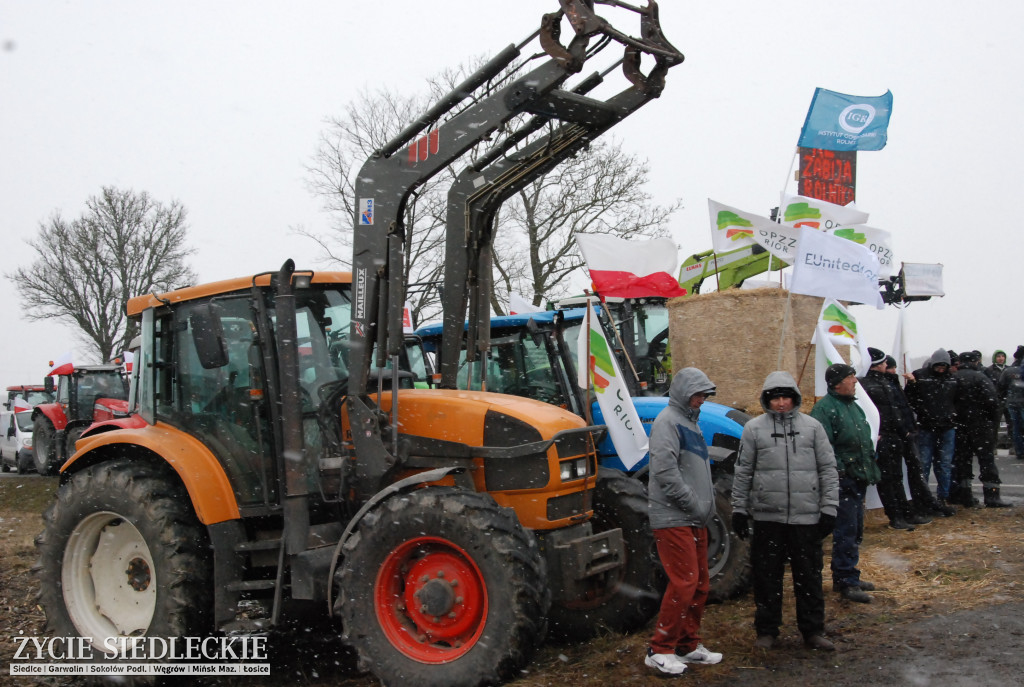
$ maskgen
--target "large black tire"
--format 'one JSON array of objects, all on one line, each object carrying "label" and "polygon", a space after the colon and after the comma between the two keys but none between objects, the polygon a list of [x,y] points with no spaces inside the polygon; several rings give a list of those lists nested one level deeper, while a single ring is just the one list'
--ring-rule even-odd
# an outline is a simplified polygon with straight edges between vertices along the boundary
[{"label": "large black tire", "polygon": [[88,427],[88,425],[80,424],[75,426],[66,428],[64,442],[64,455],[69,458],[76,452],[76,443],[81,436]]},{"label": "large black tire", "polygon": [[594,516],[591,522],[595,533],[622,528],[626,557],[624,566],[586,599],[565,603],[554,603],[550,615],[551,634],[562,639],[577,641],[589,638],[601,631],[630,632],[643,628],[657,614],[665,586],[665,579],[661,572],[648,515],[647,493],[642,483],[615,469],[599,468],[598,480],[594,493]]},{"label": "large black tire", "polygon": [[708,550],[710,585],[709,602],[717,603],[740,596],[748,590],[751,582],[751,569],[749,540],[740,540],[731,529],[732,514],[731,497],[733,475],[724,473],[717,476],[715,482],[715,498],[716,512],[714,520],[708,529]]},{"label": "large black tire", "polygon": [[168,469],[125,460],[100,463],[75,474],[58,489],[55,501],[44,515],[44,531],[35,539],[40,559],[36,568],[40,584],[38,599],[46,615],[46,629],[56,637],[92,637],[94,643],[93,660],[104,660],[103,641],[107,637],[152,636],[165,638],[208,635],[211,629],[212,568],[205,531],[196,518],[184,489]]},{"label": "large black tire", "polygon": [[33,447],[36,470],[40,475],[48,475],[57,468],[58,456],[58,448],[55,438],[55,427],[45,415],[40,414],[33,421]]},{"label": "large black tire", "polygon": [[[0,472],[6,473],[10,471],[10,467],[5,460],[3,456],[2,452],[0,452]],[[17,456],[15,456],[15,462],[17,462]]]},{"label": "large black tire", "polygon": [[26,474],[33,470],[35,467],[33,458],[25,453],[19,451],[15,458],[17,474]]},{"label": "large black tire", "polygon": [[546,585],[545,565],[535,538],[524,530],[511,510],[500,508],[489,495],[440,486],[392,496],[365,516],[343,548],[344,557],[337,576],[339,591],[335,609],[342,618],[346,640],[358,651],[361,669],[372,671],[385,685],[431,687],[490,685],[512,678],[527,664],[545,636],[550,593]]}]

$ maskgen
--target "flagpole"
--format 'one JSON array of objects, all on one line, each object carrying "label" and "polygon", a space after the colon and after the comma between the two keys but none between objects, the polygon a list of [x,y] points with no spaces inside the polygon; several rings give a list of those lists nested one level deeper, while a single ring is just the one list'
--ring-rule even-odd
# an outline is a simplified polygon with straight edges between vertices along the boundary
[{"label": "flagpole", "polygon": [[780,330],[780,339],[778,351],[778,355],[776,369],[781,369],[782,364],[784,341],[786,327],[788,323],[790,312],[790,307],[792,292],[787,290],[787,297],[784,308],[784,317],[781,329]]},{"label": "flagpole", "polygon": [[788,172],[782,190],[782,194],[785,194],[787,188],[794,169],[796,160],[799,154],[799,145],[794,150],[794,152]]},{"label": "flagpole", "polygon": [[799,374],[796,381],[798,389],[802,381],[802,377],[806,369],[810,354],[813,344],[809,344],[807,350],[804,361]]},{"label": "flagpole", "polygon": [[640,379],[633,363],[629,356],[625,354],[626,349],[614,321],[612,320],[610,311],[606,311],[616,343],[623,352],[623,356],[626,360],[635,380],[639,383]]},{"label": "flagpole", "polygon": [[[799,145],[794,150],[790,165],[788,169],[780,197],[780,201],[786,192],[788,185],[793,174],[794,167],[799,154]],[[777,220],[781,225],[782,222],[781,213],[784,211],[781,202],[780,202],[779,213]],[[784,268],[780,267],[779,272],[780,287],[784,286],[782,271]],[[771,255],[769,255],[768,271],[771,272]],[[781,345],[780,347],[780,357],[781,355]]]},{"label": "flagpole", "polygon": [[593,420],[591,408],[590,390],[592,378],[590,366],[590,340],[592,304],[590,300],[591,295],[589,291],[585,289],[584,293],[587,300],[587,307],[586,320],[585,324],[587,333],[586,340],[586,355],[585,360],[577,362],[586,366],[588,383],[585,387],[585,391],[584,416],[588,425],[593,425]]}]

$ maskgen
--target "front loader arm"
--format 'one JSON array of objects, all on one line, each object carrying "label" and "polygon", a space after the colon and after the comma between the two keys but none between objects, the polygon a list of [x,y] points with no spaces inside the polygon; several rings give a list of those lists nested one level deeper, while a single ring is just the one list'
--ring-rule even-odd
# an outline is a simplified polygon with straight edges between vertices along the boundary
[{"label": "front loader arm", "polygon": [[[571,75],[580,71],[592,54],[586,50],[592,36],[624,43],[627,77],[640,80],[653,98],[660,92],[665,70],[683,59],[661,36],[657,26],[657,5],[652,1],[642,10],[614,0],[560,0],[561,11],[545,16],[541,31],[520,45],[507,47],[375,154],[362,166],[355,184],[357,211],[354,221],[353,254],[353,301],[347,401],[355,451],[361,457],[357,491],[363,494],[373,493],[384,475],[399,461],[396,417],[390,419],[391,448],[384,443],[388,423],[368,396],[371,364],[382,370],[388,358],[396,359],[402,345],[401,317],[404,300],[403,209],[413,191],[518,115],[525,114],[562,118],[575,111],[577,116],[594,112],[577,95],[559,88]],[[488,92],[484,86],[512,64],[524,46],[537,36],[550,59],[496,91]],[[625,7],[641,14],[641,39],[631,38],[614,30],[592,10],[596,3]],[[575,34],[566,48],[559,43],[558,29],[562,16],[568,17]],[[647,78],[638,73],[641,54],[655,55],[655,66]],[[475,101],[445,121],[440,121],[471,95]],[[378,375],[378,391],[382,389],[383,375]],[[398,402],[393,403],[393,414],[398,413]],[[378,354],[370,361],[374,344]]]}]

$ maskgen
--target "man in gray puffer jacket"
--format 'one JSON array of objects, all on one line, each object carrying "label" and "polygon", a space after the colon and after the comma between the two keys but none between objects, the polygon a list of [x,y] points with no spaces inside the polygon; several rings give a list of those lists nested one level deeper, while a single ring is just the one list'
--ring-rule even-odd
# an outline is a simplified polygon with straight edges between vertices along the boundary
[{"label": "man in gray puffer jacket", "polygon": [[785,563],[790,560],[797,608],[797,624],[807,646],[813,649],[834,650],[832,643],[824,637],[825,606],[822,582],[823,553],[821,541],[832,532],[838,503],[839,479],[833,450],[824,427],[815,419],[798,411],[803,398],[792,376],[783,370],[769,373],[763,385],[760,402],[766,412],[745,424],[735,470],[732,497],[734,531],[743,540],[749,535],[749,519],[754,521],[751,551],[755,612],[756,648],[770,649],[778,635],[782,617],[783,580]]},{"label": "man in gray puffer jacket", "polygon": [[657,547],[668,581],[654,634],[650,642],[645,664],[664,673],[678,675],[685,671],[687,663],[719,663],[723,654],[709,651],[701,644],[700,626],[710,586],[708,563],[708,527],[714,516],[714,492],[707,446],[698,424],[700,408],[706,398],[715,393],[716,387],[698,368],[684,368],[674,375],[669,394],[669,405],[656,417],[650,436],[649,516]]}]

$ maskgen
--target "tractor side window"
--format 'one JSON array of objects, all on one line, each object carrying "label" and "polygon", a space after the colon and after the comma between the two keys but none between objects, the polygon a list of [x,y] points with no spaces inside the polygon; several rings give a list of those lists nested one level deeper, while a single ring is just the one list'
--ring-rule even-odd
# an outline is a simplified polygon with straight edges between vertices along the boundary
[{"label": "tractor side window", "polygon": [[350,302],[345,294],[339,291],[311,289],[297,293],[296,327],[300,386],[304,412],[316,410],[321,402],[320,388],[349,378],[349,328],[351,320]]},{"label": "tractor side window", "polygon": [[[163,364],[158,403],[170,422],[179,425],[198,438],[216,454],[224,467],[233,486],[240,505],[256,505],[276,499],[273,453],[273,439],[270,433],[260,367],[262,360],[248,297],[216,299],[214,310],[221,332],[196,330],[202,319],[191,317],[193,309],[210,308],[204,303],[179,308],[175,313],[171,336],[160,336],[168,345],[162,355],[167,364]],[[197,349],[197,339],[218,337],[226,355],[226,364],[214,367],[205,367]]]},{"label": "tractor side window", "polygon": [[69,378],[66,374],[58,378],[57,393],[57,402],[59,403],[66,404],[70,402],[70,387]]}]

